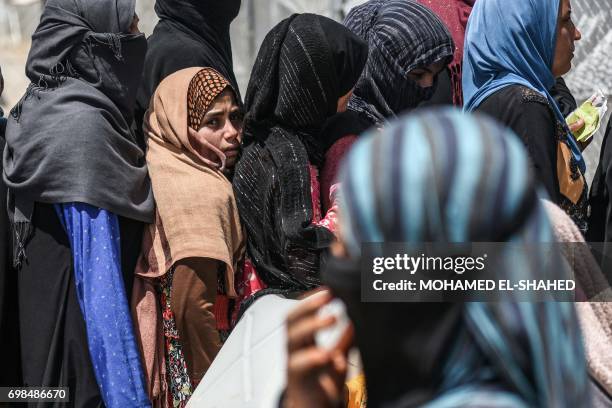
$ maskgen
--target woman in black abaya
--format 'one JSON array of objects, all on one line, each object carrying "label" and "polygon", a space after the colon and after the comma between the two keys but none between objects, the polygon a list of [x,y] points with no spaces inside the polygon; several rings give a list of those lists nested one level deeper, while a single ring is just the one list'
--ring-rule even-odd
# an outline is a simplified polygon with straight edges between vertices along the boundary
[{"label": "woman in black abaya", "polygon": [[254,67],[246,97],[245,148],[234,177],[234,190],[241,218],[246,229],[248,254],[260,276],[268,288],[293,292],[302,292],[319,286],[319,256],[333,238],[334,221],[333,214],[322,217],[319,196],[318,166],[322,163],[326,143],[322,130],[325,121],[339,111],[346,110],[348,100],[367,60],[367,44],[343,26],[327,18],[311,14],[293,16],[279,23],[264,40]]},{"label": "woman in black abaya", "polygon": [[22,355],[23,385],[35,387],[69,387],[70,407],[150,407],[145,389],[143,373],[126,296],[130,292],[142,235],[142,223],[153,222],[153,198],[144,158],[130,129],[137,88],[140,83],[147,39],[138,31],[134,0],[48,0],[35,33],[26,65],[26,72],[31,84],[8,118],[3,164],[3,178],[9,190],[9,212],[13,236],[12,261],[18,281],[20,335]]}]

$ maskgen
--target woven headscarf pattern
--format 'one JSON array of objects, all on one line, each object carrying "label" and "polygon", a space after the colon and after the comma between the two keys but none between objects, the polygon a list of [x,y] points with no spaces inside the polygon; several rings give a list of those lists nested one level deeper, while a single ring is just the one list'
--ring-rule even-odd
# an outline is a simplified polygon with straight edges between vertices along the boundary
[{"label": "woven headscarf pattern", "polygon": [[217,72],[211,69],[203,69],[194,76],[189,85],[187,98],[188,116],[188,122],[190,127],[195,130],[199,130],[202,124],[203,119],[214,99],[225,90],[230,83]]},{"label": "woven headscarf pattern", "polygon": [[369,43],[369,54],[368,61],[362,75],[355,88],[354,95],[349,104],[349,108],[359,113],[375,124],[380,126],[386,119],[391,118],[409,109],[415,108],[419,103],[430,98],[434,91],[434,87],[423,89],[414,81],[408,78],[408,73],[418,67],[424,67],[439,61],[451,61],[456,50],[450,33],[444,24],[431,10],[411,0],[372,0],[352,9],[343,23],[353,32]]},{"label": "woven headscarf pattern", "polygon": [[450,31],[456,47],[454,57],[448,67],[451,80],[453,104],[460,107],[463,105],[462,86],[462,71],[463,49],[467,23],[475,0],[417,0],[422,4],[429,8],[440,17]]}]

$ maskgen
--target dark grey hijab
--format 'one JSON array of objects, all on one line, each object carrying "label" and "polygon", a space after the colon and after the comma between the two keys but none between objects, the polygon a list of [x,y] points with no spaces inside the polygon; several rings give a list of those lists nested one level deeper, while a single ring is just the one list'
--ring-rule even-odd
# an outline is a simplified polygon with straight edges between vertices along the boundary
[{"label": "dark grey hijab", "polygon": [[415,68],[424,67],[439,61],[451,62],[454,54],[455,46],[450,33],[442,21],[428,8],[411,0],[371,0],[352,9],[343,24],[369,44],[369,54],[368,61],[360,79],[355,87],[354,93],[349,103],[349,109],[354,111],[374,125],[382,127],[384,122],[408,110],[416,108],[420,103],[431,98],[436,87],[422,88],[413,80],[407,74]]},{"label": "dark grey hijab", "polygon": [[34,33],[26,67],[26,73],[31,83],[22,99],[11,112],[6,129],[6,148],[3,156],[4,178],[16,203],[16,225],[28,218],[33,202],[55,203],[82,202],[110,211],[120,216],[146,222],[153,222],[154,204],[143,153],[136,143],[130,126],[136,93],[141,78],[147,43],[143,34],[128,34],[135,12],[135,0],[47,0],[39,25]]}]

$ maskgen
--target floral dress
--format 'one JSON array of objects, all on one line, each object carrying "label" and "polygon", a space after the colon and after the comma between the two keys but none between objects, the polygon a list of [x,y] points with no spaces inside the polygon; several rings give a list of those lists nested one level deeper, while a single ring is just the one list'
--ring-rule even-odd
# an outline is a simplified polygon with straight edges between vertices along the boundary
[{"label": "floral dress", "polygon": [[164,339],[166,355],[166,367],[167,382],[169,387],[168,398],[168,405],[175,408],[181,408],[185,407],[193,392],[193,386],[190,380],[187,368],[186,360],[183,352],[173,313],[171,309],[171,296],[172,282],[175,270],[173,266],[161,279],[161,283],[159,287],[162,310]]}]

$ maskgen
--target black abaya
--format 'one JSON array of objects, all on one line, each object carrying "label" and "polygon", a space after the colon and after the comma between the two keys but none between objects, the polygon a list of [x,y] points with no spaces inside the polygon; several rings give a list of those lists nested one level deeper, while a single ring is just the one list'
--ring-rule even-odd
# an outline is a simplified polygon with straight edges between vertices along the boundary
[{"label": "black abaya", "polygon": [[311,223],[315,212],[312,202],[309,164],[318,165],[322,163],[326,141],[322,132],[325,121],[337,113],[339,99],[350,91],[359,77],[367,59],[367,45],[344,27],[330,19],[312,14],[300,14],[285,19],[271,30],[264,40],[251,76],[245,102],[247,110],[244,128],[245,147],[234,176],[233,185],[240,216],[248,235],[247,252],[268,288],[300,292],[320,286],[319,276],[320,254],[326,250],[334,237],[328,229]]},{"label": "black abaya", "polygon": [[[10,226],[6,208],[7,200],[7,187],[0,177],[0,359],[3,369],[0,370],[0,386],[17,386],[21,385],[18,319],[17,298],[17,275],[11,266]],[[4,118],[0,118],[0,156],[5,146],[4,137]],[[2,172],[2,163],[0,159],[0,175]]]},{"label": "black abaya", "polygon": [[589,219],[589,229],[588,240],[592,242],[608,242],[612,243],[612,139],[612,119],[608,124],[601,150],[599,162],[592,185],[590,199],[591,213]]}]

